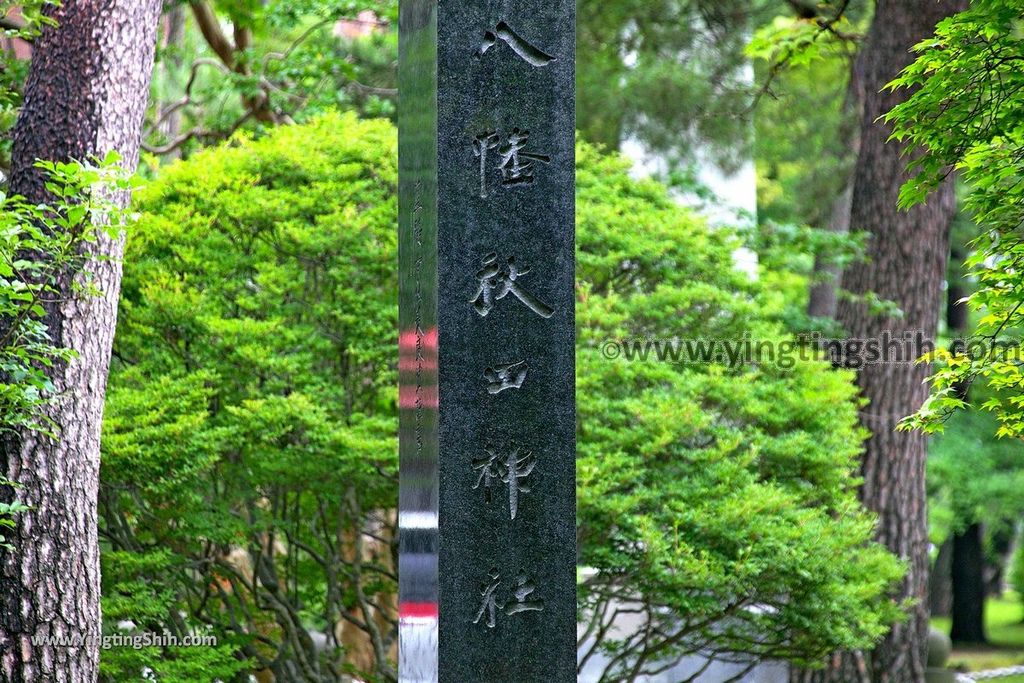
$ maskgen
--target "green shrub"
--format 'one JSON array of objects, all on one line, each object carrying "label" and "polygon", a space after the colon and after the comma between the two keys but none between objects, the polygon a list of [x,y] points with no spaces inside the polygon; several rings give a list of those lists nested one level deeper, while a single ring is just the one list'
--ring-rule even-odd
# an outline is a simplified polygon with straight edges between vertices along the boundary
[{"label": "green shrub", "polygon": [[[122,312],[105,422],[102,503],[107,602],[118,601],[118,618],[177,631],[207,627],[220,636],[221,668],[233,657],[290,681],[338,680],[341,672],[359,669],[368,680],[394,680],[394,525],[397,413],[396,136],[390,123],[329,114],[303,126],[284,127],[259,140],[240,139],[164,170],[141,199],[143,218],[128,246]],[[580,585],[580,618],[589,623],[612,595],[646,604],[658,630],[642,643],[601,641],[620,667],[707,647],[804,660],[871,643],[897,614],[886,592],[900,572],[897,562],[870,541],[872,521],[855,503],[853,466],[861,443],[851,377],[813,361],[792,368],[608,361],[600,353],[603,340],[627,337],[736,338],[744,334],[782,340],[784,332],[762,314],[764,290],[731,268],[732,234],[713,230],[672,202],[662,185],[630,180],[625,163],[581,144],[578,149],[578,284],[579,532],[587,578]],[[343,650],[333,635],[340,622],[362,627],[369,656]],[[160,681],[184,680],[167,671],[189,652],[143,651]],[[111,681],[135,676],[141,661],[106,651],[105,673]],[[317,634],[326,634],[327,649],[313,647]]]},{"label": "green shrub", "polygon": [[850,376],[818,362],[798,362],[788,371],[777,364],[687,364],[605,360],[601,346],[607,339],[652,339],[785,340],[785,334],[768,313],[775,295],[731,268],[735,238],[725,230],[709,231],[702,222],[674,204],[660,185],[627,180],[625,163],[584,146],[578,150],[579,338],[577,391],[580,417],[578,470],[581,561],[599,572],[580,586],[581,619],[599,631],[606,604],[639,595],[647,617],[641,629],[602,647],[611,660],[606,680],[632,680],[633,672],[686,653],[733,652],[812,663],[835,649],[865,647],[884,632],[897,611],[883,596],[900,570],[890,555],[869,542],[873,522],[856,503],[854,471],[862,437],[855,425],[857,404]]}]

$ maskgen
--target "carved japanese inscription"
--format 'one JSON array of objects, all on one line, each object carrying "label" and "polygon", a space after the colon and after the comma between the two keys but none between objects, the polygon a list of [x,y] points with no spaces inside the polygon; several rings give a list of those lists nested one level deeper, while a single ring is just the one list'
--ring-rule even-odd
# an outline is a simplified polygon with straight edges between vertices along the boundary
[{"label": "carved japanese inscription", "polygon": [[[488,131],[477,135],[473,141],[473,153],[479,163],[480,183],[480,196],[485,199],[488,195],[488,176],[492,170],[500,171],[502,186],[528,185],[534,182],[535,162],[550,164],[552,158],[548,155],[525,151],[530,135],[530,131],[513,128],[511,132],[504,136],[497,132]],[[493,161],[496,168],[492,169],[488,163],[489,159]]]},{"label": "carved japanese inscription", "polygon": [[530,599],[537,589],[534,581],[524,572],[520,572],[516,577],[514,586],[511,590],[511,596],[503,602],[499,602],[499,591],[502,587],[502,576],[497,568],[492,568],[489,574],[489,580],[482,584],[480,593],[482,600],[480,606],[473,623],[478,624],[483,623],[489,628],[495,628],[499,613],[508,616],[530,611],[541,612],[545,609],[543,599],[536,598]]},{"label": "carved japanese inscription", "polygon": [[529,269],[521,269],[513,258],[509,258],[502,264],[497,254],[493,252],[484,257],[482,267],[476,274],[478,288],[470,301],[479,315],[485,317],[493,310],[496,301],[501,301],[510,293],[530,310],[543,318],[550,318],[556,311],[525,289],[519,281],[520,277],[530,273]]},{"label": "carved japanese inscription", "polygon": [[520,57],[528,63],[536,67],[545,67],[557,58],[546,53],[526,40],[517,33],[505,21],[501,21],[491,30],[486,30],[480,49],[477,53],[477,57],[481,57],[493,47],[500,40],[505,43]]},{"label": "carved japanese inscription", "polygon": [[485,369],[484,376],[487,381],[487,391],[491,394],[497,394],[510,389],[521,389],[526,379],[529,368],[524,360],[519,362],[492,366]]},{"label": "carved japanese inscription", "polygon": [[400,271],[403,275],[400,340],[405,350],[400,363],[402,513],[400,517],[400,683],[570,683],[576,680],[576,593],[574,332],[575,0],[401,0],[400,11],[399,145]]},{"label": "carved japanese inscription", "polygon": [[[509,187],[533,185],[537,178],[538,165],[550,165],[553,157],[530,148],[531,131],[517,126],[508,131],[486,130],[475,135],[471,144],[479,176],[479,197],[488,200],[494,187]],[[471,464],[475,477],[474,490],[482,491],[484,505],[491,505],[498,497],[499,490],[507,505],[509,522],[516,523],[523,497],[531,491],[531,476],[539,462],[531,451],[515,445],[507,439],[498,439],[504,444],[498,447],[484,446],[482,455],[473,459]],[[476,286],[470,299],[473,309],[481,318],[487,318],[501,301],[511,295],[530,311],[545,320],[554,316],[556,309],[541,299],[524,284],[523,279],[532,269],[520,265],[512,255],[503,261],[495,251],[484,256],[480,269],[475,274]],[[474,624],[484,623],[493,630],[500,615],[510,616],[531,611],[543,611],[543,600],[529,598],[537,589],[536,581],[523,570],[517,576],[509,598],[502,599],[499,595],[503,580],[497,569],[492,569],[480,592],[481,603],[473,619]],[[546,67],[557,58],[542,50],[515,31],[503,20],[492,29],[485,30],[483,43],[476,55],[480,59],[501,41],[532,67]],[[511,389],[522,391],[529,369],[527,362],[523,361],[493,365],[484,369],[488,395],[496,396]]]},{"label": "carved japanese inscription", "polygon": [[518,513],[520,496],[529,493],[530,489],[525,481],[533,471],[537,463],[536,458],[529,452],[524,453],[518,448],[513,447],[504,452],[495,449],[484,448],[486,455],[473,461],[473,469],[479,474],[473,489],[484,488],[485,502],[490,503],[492,499],[492,488],[499,482],[507,489],[510,520],[515,520]]}]

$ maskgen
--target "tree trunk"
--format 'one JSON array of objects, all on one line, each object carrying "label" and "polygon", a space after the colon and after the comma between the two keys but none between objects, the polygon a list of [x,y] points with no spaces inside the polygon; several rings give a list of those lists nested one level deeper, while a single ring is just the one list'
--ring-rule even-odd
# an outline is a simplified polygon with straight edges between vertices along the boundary
[{"label": "tree trunk", "polygon": [[934,565],[930,574],[928,583],[929,589],[929,598],[930,616],[935,617],[945,617],[951,615],[952,605],[951,599],[952,583],[951,573],[952,569],[952,538],[947,538],[939,548]]},{"label": "tree trunk", "polygon": [[[986,641],[984,626],[984,602],[986,594],[985,575],[985,557],[983,549],[983,534],[981,524],[975,520],[971,520],[965,530],[953,534],[951,545],[952,549],[950,573],[952,601],[950,615],[952,619],[951,637],[954,642],[980,644]],[[967,293],[962,280],[952,268],[959,269],[964,258],[964,246],[953,241],[950,252],[951,266],[947,289],[946,318],[948,333],[953,340],[953,352],[961,352],[960,343],[966,336],[969,323],[969,312],[966,304],[961,301]],[[957,394],[963,401],[968,399],[968,388],[965,384],[957,387]]]},{"label": "tree trunk", "polygon": [[[960,283],[951,281],[948,286],[947,305],[947,326],[950,335],[955,341],[963,339],[966,335],[969,324],[969,311],[967,305],[961,300],[967,295],[965,287]],[[963,258],[959,250],[955,249],[951,251],[951,258],[959,268]]]},{"label": "tree trunk", "polygon": [[989,533],[989,551],[985,555],[985,596],[1001,596],[1005,591],[1005,570],[1012,558],[1014,542],[1014,536],[1009,526],[1000,525]]},{"label": "tree trunk", "polygon": [[984,623],[984,606],[985,590],[984,569],[985,561],[982,542],[982,526],[978,523],[973,523],[962,532],[953,536],[952,576],[953,596],[951,638],[955,643],[982,644],[986,642]]},{"label": "tree trunk", "polygon": [[[832,319],[836,317],[838,302],[838,286],[842,273],[841,267],[827,261],[825,257],[816,256],[813,273],[815,281],[810,290],[807,311],[809,316],[813,318]],[[852,186],[847,184],[833,203],[831,216],[827,230],[839,234],[848,234],[850,229],[850,213],[852,206]]]},{"label": "tree trunk", "polygon": [[[156,103],[155,121],[159,122],[158,131],[166,140],[174,141],[181,133],[183,108],[176,104],[175,100],[181,96],[182,85],[179,81],[183,64],[181,52],[186,23],[186,13],[183,5],[175,5],[167,11],[165,19],[163,48],[168,51],[158,66],[163,88],[163,98]],[[181,158],[183,149],[177,145],[164,156],[171,159]],[[166,96],[173,93],[173,97]]]},{"label": "tree trunk", "polygon": [[[895,301],[904,314],[900,319],[873,314],[863,302],[843,299],[838,306],[837,319],[852,339],[879,339],[883,332],[921,331],[930,340],[936,331],[949,252],[949,230],[955,210],[954,187],[947,181],[925,204],[904,212],[897,209],[898,191],[908,176],[900,145],[887,142],[891,129],[877,119],[906,98],[907,92],[882,90],[912,59],[910,47],[932,34],[938,20],[966,8],[967,0],[921,1],[878,0],[862,61],[866,97],[860,136],[860,151],[854,175],[850,228],[870,233],[869,262],[855,264],[844,272],[842,287],[855,295],[875,292],[881,299]],[[861,421],[871,432],[862,461],[862,501],[879,516],[876,538],[907,563],[908,570],[893,598],[917,601],[909,610],[908,620],[895,625],[871,654],[867,671],[859,673],[850,665],[856,654],[839,655],[825,670],[806,674],[803,681],[847,683],[920,683],[924,678],[926,656],[928,547],[925,481],[926,438],[922,433],[899,432],[895,428],[900,419],[916,411],[927,395],[928,366],[905,362],[867,365],[858,373],[858,384],[869,403],[861,412]]]},{"label": "tree trunk", "polygon": [[[853,61],[843,107],[844,119],[837,134],[843,142],[851,160],[859,156],[860,140],[860,130],[865,99],[862,57],[863,52]],[[843,270],[823,256],[816,256],[814,266],[814,283],[810,289],[807,313],[812,318],[832,319],[836,318],[838,303],[838,291]],[[840,193],[833,201],[827,231],[845,235],[850,232],[854,170],[850,168]]]},{"label": "tree trunk", "polygon": [[935,563],[928,578],[928,611],[933,616],[948,616],[953,609],[952,597],[953,541],[951,537],[944,541],[935,557]]},{"label": "tree trunk", "polygon": [[[29,431],[9,435],[0,445],[0,468],[21,485],[20,498],[33,509],[21,516],[13,537],[16,548],[0,557],[0,666],[6,683],[86,683],[97,680],[100,625],[100,593],[96,508],[99,467],[99,443],[104,394],[120,286],[123,239],[110,240],[104,233],[90,251],[102,257],[87,266],[102,296],[77,295],[71,291],[71,272],[57,278],[62,297],[47,309],[46,319],[53,342],[74,349],[79,357],[67,364],[50,371],[59,400],[47,410],[59,433],[56,440]],[[135,168],[151,75],[161,0],[65,0],[61,7],[48,10],[59,25],[46,28],[36,42],[24,102],[14,131],[11,189],[33,201],[47,201],[43,176],[31,166],[36,158],[63,161],[118,151],[126,168]],[[42,641],[65,638],[68,642]]]}]

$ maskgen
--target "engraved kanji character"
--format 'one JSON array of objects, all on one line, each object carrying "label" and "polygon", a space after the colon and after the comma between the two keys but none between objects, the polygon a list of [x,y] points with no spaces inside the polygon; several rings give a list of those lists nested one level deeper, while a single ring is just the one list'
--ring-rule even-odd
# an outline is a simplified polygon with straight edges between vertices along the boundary
[{"label": "engraved kanji character", "polygon": [[513,446],[504,456],[497,449],[485,448],[486,456],[473,460],[472,467],[478,474],[474,489],[484,488],[485,502],[489,504],[492,499],[492,487],[497,480],[506,485],[508,493],[510,518],[514,520],[517,516],[520,496],[528,493],[532,490],[524,481],[536,467],[536,459],[530,452],[520,455],[521,449]]},{"label": "engraved kanji character", "polygon": [[502,477],[499,460],[499,454],[491,449],[485,449],[487,456],[473,460],[473,469],[479,473],[476,483],[473,487],[474,491],[483,485],[485,493],[485,501],[490,504],[491,498],[491,490],[493,482],[500,480]]},{"label": "engraved kanji character", "polygon": [[519,458],[519,449],[513,449],[501,464],[502,482],[508,485],[510,517],[514,520],[517,515],[519,494],[530,493],[530,488],[523,482],[519,482],[531,474],[536,465],[536,459],[529,452]]},{"label": "engraved kanji character", "polygon": [[516,579],[516,586],[512,591],[514,599],[502,603],[498,602],[498,591],[502,584],[501,575],[497,568],[492,568],[489,573],[489,580],[481,585],[480,596],[482,600],[473,622],[475,625],[484,622],[489,629],[495,627],[499,613],[508,616],[530,611],[544,611],[544,599],[529,600],[530,595],[536,592],[536,583],[524,572],[520,572]]},{"label": "engraved kanji character", "polygon": [[517,55],[533,66],[538,67],[544,67],[556,59],[530,43],[520,36],[506,22],[502,21],[496,25],[494,29],[485,31],[484,39],[476,56],[480,58],[497,43],[499,39],[511,47]]},{"label": "engraved kanji character", "polygon": [[497,599],[495,594],[501,583],[500,574],[497,569],[492,568],[489,575],[491,580],[483,584],[481,590],[482,604],[473,622],[475,624],[479,623],[486,613],[487,617],[486,623],[489,628],[494,628],[496,623],[496,616],[497,610],[501,607],[497,603]]},{"label": "engraved kanji character", "polygon": [[526,379],[528,367],[524,360],[517,363],[498,365],[485,369],[484,376],[488,383],[488,393],[497,394],[508,389],[520,389]]},{"label": "engraved kanji character", "polygon": [[517,280],[521,276],[530,273],[529,269],[520,270],[512,257],[507,259],[505,267],[499,264],[497,254],[491,253],[484,258],[482,267],[475,276],[479,282],[478,289],[470,301],[480,316],[486,317],[494,307],[495,303],[511,293],[532,311],[544,318],[549,318],[555,313],[552,308],[521,287]]},{"label": "engraved kanji character", "polygon": [[528,596],[536,591],[536,583],[523,572],[521,572],[516,579],[517,586],[514,590],[515,602],[506,603],[503,609],[504,613],[509,616],[519,613],[529,611],[543,611],[545,602],[541,599],[533,600],[527,600]]},{"label": "engraved kanji character", "polygon": [[523,151],[528,142],[530,133],[526,131],[516,128],[507,136],[505,144],[499,148],[500,162],[504,185],[512,185],[532,183],[534,179],[532,159],[546,164],[551,162],[550,156],[531,153]]},{"label": "engraved kanji character", "polygon": [[534,183],[535,162],[551,164],[551,156],[525,151],[530,139],[530,131],[514,128],[511,132],[503,137],[499,132],[486,131],[473,138],[473,156],[478,159],[480,182],[480,196],[486,199],[488,191],[487,181],[488,163],[492,151],[496,151],[498,168],[501,172],[503,185],[511,186]]}]

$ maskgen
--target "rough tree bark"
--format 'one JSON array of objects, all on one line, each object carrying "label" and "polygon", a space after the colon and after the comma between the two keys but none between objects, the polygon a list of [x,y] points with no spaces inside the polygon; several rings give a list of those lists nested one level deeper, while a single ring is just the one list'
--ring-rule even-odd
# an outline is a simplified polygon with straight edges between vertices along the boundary
[{"label": "rough tree bark", "polygon": [[[96,517],[101,417],[120,285],[123,241],[104,238],[90,250],[102,257],[88,267],[103,296],[77,296],[70,289],[72,274],[64,273],[57,283],[64,295],[47,309],[46,321],[55,344],[74,348],[79,358],[51,372],[60,399],[48,411],[60,434],[57,441],[28,431],[5,437],[0,446],[0,468],[21,485],[20,498],[34,509],[20,517],[14,540],[16,550],[0,556],[0,670],[6,683],[86,683],[97,680],[100,626],[99,563]],[[83,159],[117,149],[128,169],[136,166],[143,117],[148,95],[161,0],[65,0],[61,7],[48,10],[59,25],[45,29],[36,41],[24,102],[14,133],[11,190],[37,202],[47,200],[42,176],[31,166],[36,159],[58,160]],[[68,642],[43,642],[40,638],[68,638]]]},{"label": "rough tree bark", "polygon": [[[862,58],[865,99],[851,209],[851,229],[870,232],[869,260],[846,269],[841,285],[854,294],[872,292],[899,305],[904,317],[895,319],[872,313],[863,302],[841,300],[836,317],[851,338],[879,338],[883,332],[922,331],[928,339],[934,338],[943,298],[942,290],[949,253],[949,229],[956,209],[953,183],[947,182],[923,205],[908,211],[897,210],[898,190],[907,178],[905,157],[899,144],[887,142],[891,129],[877,119],[906,98],[906,92],[882,90],[912,59],[910,47],[932,34],[938,21],[967,7],[967,0],[879,0]],[[928,366],[903,363],[868,365],[859,372],[858,384],[869,403],[861,412],[861,421],[871,432],[862,461],[862,501],[879,516],[876,538],[907,563],[909,569],[894,598],[915,600],[906,621],[895,625],[872,653],[839,653],[822,672],[796,672],[793,678],[804,683],[922,683],[926,657],[928,545],[925,482],[926,440],[924,434],[895,431],[898,420],[916,411],[927,395]]]},{"label": "rough tree bark", "polygon": [[956,643],[973,644],[982,644],[986,642],[984,623],[985,578],[984,574],[985,564],[982,527],[980,523],[973,523],[962,532],[955,535],[953,539],[952,575],[953,594],[951,639]]}]

